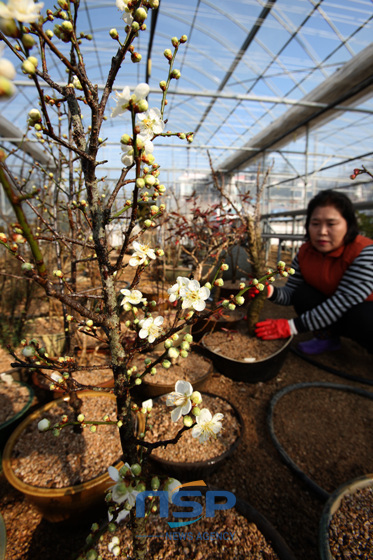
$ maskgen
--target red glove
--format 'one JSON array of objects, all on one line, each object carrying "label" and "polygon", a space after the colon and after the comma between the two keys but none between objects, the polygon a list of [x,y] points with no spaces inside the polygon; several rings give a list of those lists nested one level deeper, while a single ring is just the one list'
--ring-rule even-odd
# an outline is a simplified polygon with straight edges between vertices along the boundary
[{"label": "red glove", "polygon": [[284,319],[267,319],[267,320],[257,323],[255,327],[255,333],[257,337],[266,340],[272,340],[276,339],[287,338],[291,336],[291,332],[288,320]]}]

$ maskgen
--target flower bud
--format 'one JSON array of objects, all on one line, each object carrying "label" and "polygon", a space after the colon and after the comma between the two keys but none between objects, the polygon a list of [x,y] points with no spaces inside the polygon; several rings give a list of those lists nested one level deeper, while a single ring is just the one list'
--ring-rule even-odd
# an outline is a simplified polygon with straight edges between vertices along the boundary
[{"label": "flower bud", "polygon": [[[137,52],[133,52],[131,55],[131,60],[133,63],[137,63],[141,61],[142,60],[142,56],[141,54]],[[135,21],[134,23],[136,23]],[[146,108],[145,110],[147,110]]]},{"label": "flower bud", "polygon": [[33,269],[33,265],[30,263],[24,263],[21,265],[21,269],[26,272],[31,270]]},{"label": "flower bud", "polygon": [[109,34],[111,38],[117,40],[119,37],[118,31],[114,28],[112,28],[111,30],[110,28]]},{"label": "flower bud", "polygon": [[48,419],[44,418],[38,422],[38,430],[41,432],[47,431],[48,430],[50,426],[50,422]]},{"label": "flower bud", "polygon": [[173,69],[170,76],[171,76],[172,79],[179,79],[181,77],[181,73],[180,70],[177,69]]},{"label": "flower bud", "polygon": [[134,20],[140,23],[143,23],[147,17],[147,12],[145,8],[141,7],[137,9],[134,14]]},{"label": "flower bud", "polygon": [[6,234],[5,234],[2,232],[0,232],[0,241],[4,243],[8,242],[7,241],[7,237]]},{"label": "flower bud", "polygon": [[167,87],[166,81],[163,80],[159,82],[160,89],[163,91],[167,90],[166,89],[166,85]]},{"label": "flower bud", "polygon": [[162,363],[163,368],[168,369],[171,367],[171,362],[168,360],[164,360]]},{"label": "flower bud", "polygon": [[32,35],[25,33],[22,37],[22,43],[25,48],[30,49],[34,46],[36,42]]},{"label": "flower bud", "polygon": [[178,358],[179,354],[179,350],[177,348],[173,347],[170,347],[168,351],[168,355],[171,359],[175,359]]},{"label": "flower bud", "polygon": [[28,114],[30,121],[35,122],[33,123],[40,122],[41,122],[41,115],[39,110],[34,108],[35,109],[31,109]]},{"label": "flower bud", "polygon": [[163,53],[167,60],[171,60],[173,55],[172,56],[172,51],[170,49],[166,49]]},{"label": "flower bud", "polygon": [[85,418],[84,414],[79,414],[77,417],[77,421],[81,423],[83,422]]},{"label": "flower bud", "polygon": [[21,34],[21,33],[16,23],[13,19],[1,18],[0,19],[0,30],[7,36],[13,38],[20,38]]},{"label": "flower bud", "polygon": [[64,21],[61,25],[61,29],[66,33],[71,34],[73,31],[73,26],[71,22],[69,21]]},{"label": "flower bud", "polygon": [[159,6],[159,0],[148,0],[149,5],[151,9],[157,9]]},{"label": "flower bud", "polygon": [[148,107],[148,102],[144,99],[139,100],[139,101],[136,106],[137,108],[137,112],[140,113],[147,111]]},{"label": "flower bud", "polygon": [[259,291],[263,291],[265,286],[261,283],[257,283],[256,287]]},{"label": "flower bud", "polygon": [[222,280],[221,278],[216,280],[215,279],[214,285],[218,287],[222,287],[224,284],[223,278]]},{"label": "flower bud", "polygon": [[29,74],[31,75],[35,74],[36,69],[34,65],[28,60],[25,60],[22,64],[21,66],[22,70],[25,74]]},{"label": "flower bud", "polygon": [[35,348],[32,346],[25,346],[22,350],[22,355],[26,357],[30,357],[34,356],[35,352]]},{"label": "flower bud", "polygon": [[151,479],[151,486],[152,490],[157,490],[160,486],[160,481],[158,477],[156,476]]},{"label": "flower bud", "polygon": [[193,341],[193,337],[190,333],[184,335],[183,340],[189,343],[192,343]]},{"label": "flower bud", "polygon": [[235,298],[236,304],[240,306],[244,304],[245,302],[245,298],[242,296],[236,296]]},{"label": "flower bud", "polygon": [[192,412],[194,416],[199,416],[201,412],[201,409],[197,406],[196,406],[192,408]]},{"label": "flower bud", "polygon": [[29,57],[28,57],[27,61],[28,61],[33,64],[33,65],[36,69],[38,65],[38,59],[36,57],[32,56],[31,56]]},{"label": "flower bud", "polygon": [[229,303],[228,308],[228,309],[232,311],[236,309],[236,305],[233,303]]},{"label": "flower bud", "polygon": [[287,264],[283,261],[278,261],[277,266],[280,269],[284,269],[286,265]]},{"label": "flower bud", "polygon": [[202,401],[202,396],[200,392],[198,391],[194,391],[191,396],[191,400],[193,404],[197,405],[201,403]]},{"label": "flower bud", "polygon": [[177,47],[179,46],[179,41],[177,37],[173,37],[171,40],[172,45],[176,48]]},{"label": "flower bud", "polygon": [[223,271],[227,271],[229,269],[229,265],[225,263],[223,263],[220,268]]},{"label": "flower bud", "polygon": [[156,181],[156,179],[153,175],[149,174],[148,174],[144,176],[145,184],[148,186],[153,186]]},{"label": "flower bud", "polygon": [[131,471],[134,476],[139,476],[141,472],[141,465],[137,463],[131,465]]},{"label": "flower bud", "polygon": [[191,416],[187,415],[183,417],[183,420],[184,426],[189,427],[191,427],[192,426],[194,422]]}]

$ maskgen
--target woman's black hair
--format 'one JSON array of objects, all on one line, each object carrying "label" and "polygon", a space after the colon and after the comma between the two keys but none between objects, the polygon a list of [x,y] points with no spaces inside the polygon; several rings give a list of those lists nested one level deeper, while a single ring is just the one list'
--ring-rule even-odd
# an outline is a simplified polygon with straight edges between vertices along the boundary
[{"label": "woman's black hair", "polygon": [[317,207],[334,206],[340,213],[347,222],[347,232],[344,239],[345,244],[351,243],[355,239],[359,232],[358,224],[354,208],[352,202],[345,194],[329,189],[318,192],[316,196],[311,199],[307,208],[307,213],[305,226],[306,232],[305,236],[308,241],[309,239],[309,225],[312,214]]}]

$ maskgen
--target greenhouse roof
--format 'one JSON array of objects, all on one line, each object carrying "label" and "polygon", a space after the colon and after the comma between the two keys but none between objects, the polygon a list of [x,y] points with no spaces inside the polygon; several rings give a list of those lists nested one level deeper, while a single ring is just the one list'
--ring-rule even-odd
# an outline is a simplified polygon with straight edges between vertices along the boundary
[{"label": "greenhouse roof", "polygon": [[[163,52],[171,47],[170,37],[188,35],[188,41],[180,46],[175,65],[181,71],[181,79],[171,81],[165,115],[168,130],[194,133],[193,144],[174,137],[158,139],[154,155],[162,167],[165,183],[176,183],[181,176],[200,176],[209,172],[208,152],[214,168],[223,172],[253,169],[264,156],[275,171],[306,184],[309,176],[315,175],[328,181],[327,186],[349,185],[352,168],[364,165],[372,168],[373,140],[373,4],[371,0],[213,0],[161,0],[158,11],[149,12],[146,31],[140,33],[134,44],[143,59],[137,65],[126,59],[119,73],[114,89],[121,91],[127,84],[132,90],[138,83],[148,81],[150,88],[149,107],[160,106],[162,95],[158,82],[167,79],[168,64]],[[102,89],[117,45],[108,33],[114,27],[124,39],[124,24],[114,0],[81,0],[79,30],[92,35],[92,40],[82,44],[87,72],[92,82]],[[23,132],[27,129],[27,111],[37,104],[36,91],[17,65],[17,93],[13,98],[0,103],[1,118]],[[102,135],[105,139],[101,160],[108,160],[106,175],[117,175],[121,166],[119,138],[130,129],[128,115],[111,118],[110,111],[115,105],[114,93],[109,102],[106,120]],[[64,66],[54,64],[49,70],[56,82],[67,83]],[[17,132],[1,127],[4,145]],[[42,9],[53,8],[53,2],[46,0]],[[6,47],[4,56],[16,62]],[[61,48],[68,52],[68,45],[61,43]]]}]

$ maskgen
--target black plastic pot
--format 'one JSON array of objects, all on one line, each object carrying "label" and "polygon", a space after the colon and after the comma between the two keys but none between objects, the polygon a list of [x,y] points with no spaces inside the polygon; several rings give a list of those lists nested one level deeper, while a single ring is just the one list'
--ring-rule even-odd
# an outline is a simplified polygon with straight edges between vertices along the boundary
[{"label": "black plastic pot", "polygon": [[[368,487],[373,487],[373,474],[369,474],[349,481],[337,488],[331,495],[324,507],[320,522],[319,531],[319,551],[321,560],[334,560],[335,558],[330,549],[329,530],[330,523],[334,514],[338,511],[342,500],[346,495],[350,495],[361,489]],[[348,534],[344,533],[340,535],[343,537],[341,544],[342,549],[341,551],[343,554],[343,543],[348,538]]]},{"label": "black plastic pot", "polygon": [[[183,481],[192,481],[207,478],[219,468],[234,452],[242,440],[244,429],[244,422],[242,416],[230,401],[220,396],[218,398],[227,401],[232,408],[235,415],[240,425],[240,432],[237,438],[225,452],[215,457],[202,461],[191,462],[173,461],[158,457],[154,455],[150,455],[150,460],[153,464],[157,472],[160,471],[167,475]],[[212,397],[217,396],[209,393],[202,393],[202,396],[207,395]]]},{"label": "black plastic pot", "polygon": [[205,340],[206,334],[201,341],[202,346],[207,356],[211,358],[215,366],[221,374],[235,381],[251,383],[255,383],[267,381],[275,377],[279,372],[284,362],[293,339],[293,335],[284,341],[284,345],[276,352],[270,355],[264,359],[253,362],[247,362],[240,360],[231,359],[217,352],[212,351],[206,344]]}]

